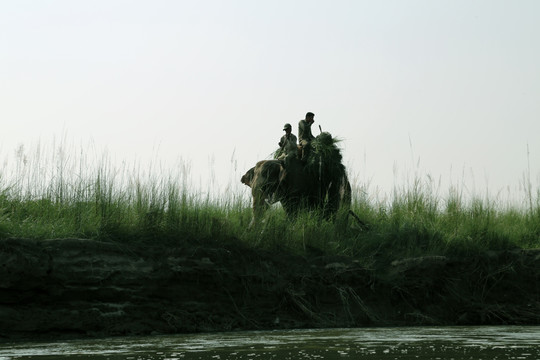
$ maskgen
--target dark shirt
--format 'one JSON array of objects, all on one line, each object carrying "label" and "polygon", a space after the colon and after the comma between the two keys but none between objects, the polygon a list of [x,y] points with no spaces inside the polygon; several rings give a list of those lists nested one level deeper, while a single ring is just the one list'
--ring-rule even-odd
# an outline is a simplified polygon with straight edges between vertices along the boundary
[{"label": "dark shirt", "polygon": [[306,142],[310,142],[315,138],[312,134],[311,129],[311,125],[314,123],[309,123],[305,120],[300,120],[298,127],[298,134],[299,142],[301,142],[305,140]]}]

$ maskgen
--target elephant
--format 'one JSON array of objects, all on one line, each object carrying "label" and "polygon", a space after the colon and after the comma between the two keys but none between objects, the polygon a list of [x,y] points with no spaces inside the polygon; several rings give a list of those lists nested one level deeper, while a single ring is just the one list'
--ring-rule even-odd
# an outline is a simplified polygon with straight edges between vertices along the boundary
[{"label": "elephant", "polygon": [[340,151],[329,133],[321,133],[312,143],[312,150],[307,160],[301,160],[294,156],[290,156],[283,160],[266,160],[260,161],[241,178],[241,182],[251,188],[253,199],[253,219],[251,225],[260,220],[269,206],[269,202],[280,201],[288,217],[294,217],[300,210],[319,211],[326,219],[333,219],[340,210],[349,211],[351,203],[351,187],[347,177],[345,166],[341,162],[342,157]]}]

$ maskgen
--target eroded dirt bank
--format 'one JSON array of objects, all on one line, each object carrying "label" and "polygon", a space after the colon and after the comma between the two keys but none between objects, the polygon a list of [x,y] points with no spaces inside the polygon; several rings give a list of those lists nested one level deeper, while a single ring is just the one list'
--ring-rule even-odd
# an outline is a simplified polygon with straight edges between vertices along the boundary
[{"label": "eroded dirt bank", "polygon": [[70,239],[41,241],[17,239],[0,240],[0,339],[72,337],[282,328],[416,325],[519,324],[540,324],[540,250],[517,250],[486,253],[475,257],[453,258],[437,256],[396,260],[371,269],[351,257],[298,256],[275,252],[255,251],[238,245],[186,244],[173,248],[107,243],[89,240]]}]

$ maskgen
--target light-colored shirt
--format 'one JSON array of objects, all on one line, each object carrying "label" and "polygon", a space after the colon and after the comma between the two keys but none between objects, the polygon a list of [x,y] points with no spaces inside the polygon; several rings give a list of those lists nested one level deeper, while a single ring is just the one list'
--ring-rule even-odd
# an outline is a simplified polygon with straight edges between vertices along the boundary
[{"label": "light-colored shirt", "polygon": [[285,154],[295,154],[297,151],[297,138],[294,134],[290,133],[292,134],[286,134],[281,137],[279,144],[280,147]]}]

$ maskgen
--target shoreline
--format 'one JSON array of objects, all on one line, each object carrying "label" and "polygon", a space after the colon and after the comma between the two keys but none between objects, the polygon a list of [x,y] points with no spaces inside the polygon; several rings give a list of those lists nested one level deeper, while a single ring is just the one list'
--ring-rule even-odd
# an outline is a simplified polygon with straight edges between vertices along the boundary
[{"label": "shoreline", "polygon": [[173,247],[163,245],[133,244],[76,239],[33,240],[27,239],[1,239],[0,247],[0,341],[31,340],[252,330],[367,327],[379,326],[520,325],[540,325],[540,249],[489,251],[466,257],[431,256],[397,259],[387,262],[380,260],[342,256],[324,255],[314,250],[304,255],[250,248],[234,240],[226,242],[204,241],[184,241]]}]

